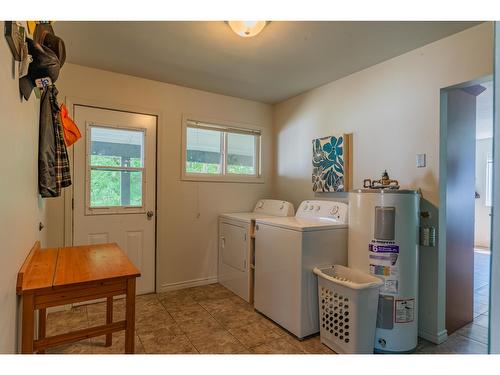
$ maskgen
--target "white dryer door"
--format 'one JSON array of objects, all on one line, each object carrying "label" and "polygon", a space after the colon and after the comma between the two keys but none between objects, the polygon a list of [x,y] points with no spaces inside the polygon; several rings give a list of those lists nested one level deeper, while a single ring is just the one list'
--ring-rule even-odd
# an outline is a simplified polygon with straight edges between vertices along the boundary
[{"label": "white dryer door", "polygon": [[246,271],[247,267],[246,257],[247,245],[247,231],[246,227],[239,226],[223,222],[221,225],[221,245],[221,259],[224,264],[232,267],[241,271]]}]

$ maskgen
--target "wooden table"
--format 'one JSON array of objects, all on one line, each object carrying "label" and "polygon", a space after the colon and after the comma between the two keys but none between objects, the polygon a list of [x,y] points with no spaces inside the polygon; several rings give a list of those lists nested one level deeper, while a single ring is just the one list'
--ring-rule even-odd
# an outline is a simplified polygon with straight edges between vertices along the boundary
[{"label": "wooden table", "polygon": [[[40,249],[40,243],[36,242],[18,273],[17,286],[17,293],[22,296],[22,353],[42,353],[49,348],[97,336],[106,335],[106,346],[112,345],[112,332],[125,330],[125,353],[134,353],[135,333],[135,297],[136,279],[140,273],[116,243],[85,246]],[[47,307],[64,305],[106,297],[106,324],[57,335],[46,338],[46,311]],[[113,322],[113,296],[126,294],[126,311],[125,320]],[[35,310],[39,312],[38,336],[35,340],[34,327],[34,318]]]}]

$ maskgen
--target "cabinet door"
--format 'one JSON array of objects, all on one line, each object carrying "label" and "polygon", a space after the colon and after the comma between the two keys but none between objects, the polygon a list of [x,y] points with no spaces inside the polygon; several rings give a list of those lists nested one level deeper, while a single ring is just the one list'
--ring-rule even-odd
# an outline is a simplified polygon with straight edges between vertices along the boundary
[{"label": "cabinet door", "polygon": [[225,264],[241,271],[245,271],[247,268],[246,254],[247,250],[247,231],[246,227],[239,226],[227,223],[221,223],[221,236],[220,241],[222,261]]}]

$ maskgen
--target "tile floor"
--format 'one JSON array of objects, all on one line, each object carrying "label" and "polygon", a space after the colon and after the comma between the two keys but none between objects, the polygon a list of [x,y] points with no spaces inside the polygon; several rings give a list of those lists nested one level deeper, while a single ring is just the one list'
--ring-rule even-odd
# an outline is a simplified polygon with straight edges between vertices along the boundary
[{"label": "tile floor", "polygon": [[[150,294],[136,297],[136,353],[186,354],[193,353],[216,354],[230,353],[237,354],[251,353],[268,354],[334,354],[329,348],[321,344],[317,335],[300,342],[274,323],[257,312],[247,303],[219,284],[213,284],[205,286],[157,294]],[[47,335],[59,334],[72,329],[79,329],[105,323],[105,303],[100,303],[76,307],[68,311],[49,313],[47,319]],[[124,353],[124,332],[113,334],[113,346],[104,348],[104,336],[81,341],[77,343],[54,348],[47,352],[54,354],[61,353],[82,354],[101,353]],[[114,301],[114,312],[115,320],[123,319],[125,308],[123,299]]]},{"label": "tile floor", "polygon": [[[329,348],[321,344],[318,335],[302,341],[298,340],[274,323],[254,310],[252,306],[219,284],[203,286],[158,294],[150,294],[136,297],[136,353],[156,354],[187,354],[192,353],[217,354],[227,353],[242,354],[247,353],[270,354],[335,354]],[[424,354],[469,353],[481,354],[487,352],[488,324],[489,268],[489,255],[475,252],[475,284],[474,321],[451,335],[445,343],[437,346],[420,338],[416,353]],[[47,335],[59,334],[72,329],[79,329],[105,323],[105,303],[100,303],[76,307],[68,311],[49,313],[47,319]],[[49,353],[91,354],[124,353],[124,332],[113,334],[113,346],[104,348],[104,336],[81,341],[77,343],[52,349]],[[114,301],[114,320],[124,319],[124,299]]]}]

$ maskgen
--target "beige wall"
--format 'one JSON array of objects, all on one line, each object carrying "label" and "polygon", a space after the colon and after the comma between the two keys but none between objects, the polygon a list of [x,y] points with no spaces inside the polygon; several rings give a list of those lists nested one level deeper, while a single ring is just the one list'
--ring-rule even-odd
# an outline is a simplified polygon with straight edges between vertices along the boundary
[{"label": "beige wall", "polygon": [[28,102],[20,99],[17,76],[17,62],[15,66],[6,40],[2,37],[0,41],[0,82],[2,82],[0,97],[0,124],[2,134],[0,138],[0,204],[0,240],[1,244],[0,253],[0,353],[14,353],[17,349],[17,332],[18,300],[15,292],[17,272],[35,241],[41,237],[38,228],[38,224],[43,215],[43,203],[38,197],[37,167],[38,153],[38,121],[39,101],[34,99],[34,94]]},{"label": "beige wall", "polygon": [[[344,132],[353,132],[353,183],[355,188],[361,186],[364,178],[378,177],[385,168],[391,177],[398,179],[403,187],[422,188],[425,207],[433,213],[432,222],[437,225],[437,208],[439,201],[439,169],[440,89],[455,84],[492,74],[493,51],[492,24],[486,23],[438,41],[295,97],[276,105],[274,115],[276,156],[274,193],[281,199],[289,200],[297,205],[300,201],[314,197],[311,184],[311,142],[313,138]],[[444,316],[444,258],[437,248],[421,249],[420,267],[421,275],[420,333],[429,339],[436,340],[445,337]],[[427,167],[417,169],[415,165],[416,153],[427,153]],[[316,197],[328,197],[319,193]]]},{"label": "beige wall", "polygon": [[479,193],[479,198],[475,200],[475,236],[474,241],[476,247],[488,249],[490,248],[491,229],[491,207],[487,207],[485,204],[486,192],[486,171],[487,159],[492,158],[493,146],[492,138],[476,140],[476,192]]},{"label": "beige wall", "polygon": [[[222,212],[249,211],[258,199],[271,196],[272,151],[271,147],[272,125],[272,106],[264,104],[134,77],[70,64],[66,64],[57,83],[60,91],[60,100],[70,96],[73,103],[78,103],[78,97],[101,105],[127,109],[131,107],[157,112],[160,116],[158,135],[158,205],[157,290],[190,285],[199,282],[216,281],[218,245],[217,228],[217,215]],[[181,120],[184,113],[217,119],[257,125],[264,128],[262,154],[265,184],[194,182],[181,181]],[[50,245],[63,244],[64,211],[62,198],[48,206],[49,218],[48,229]]]}]

